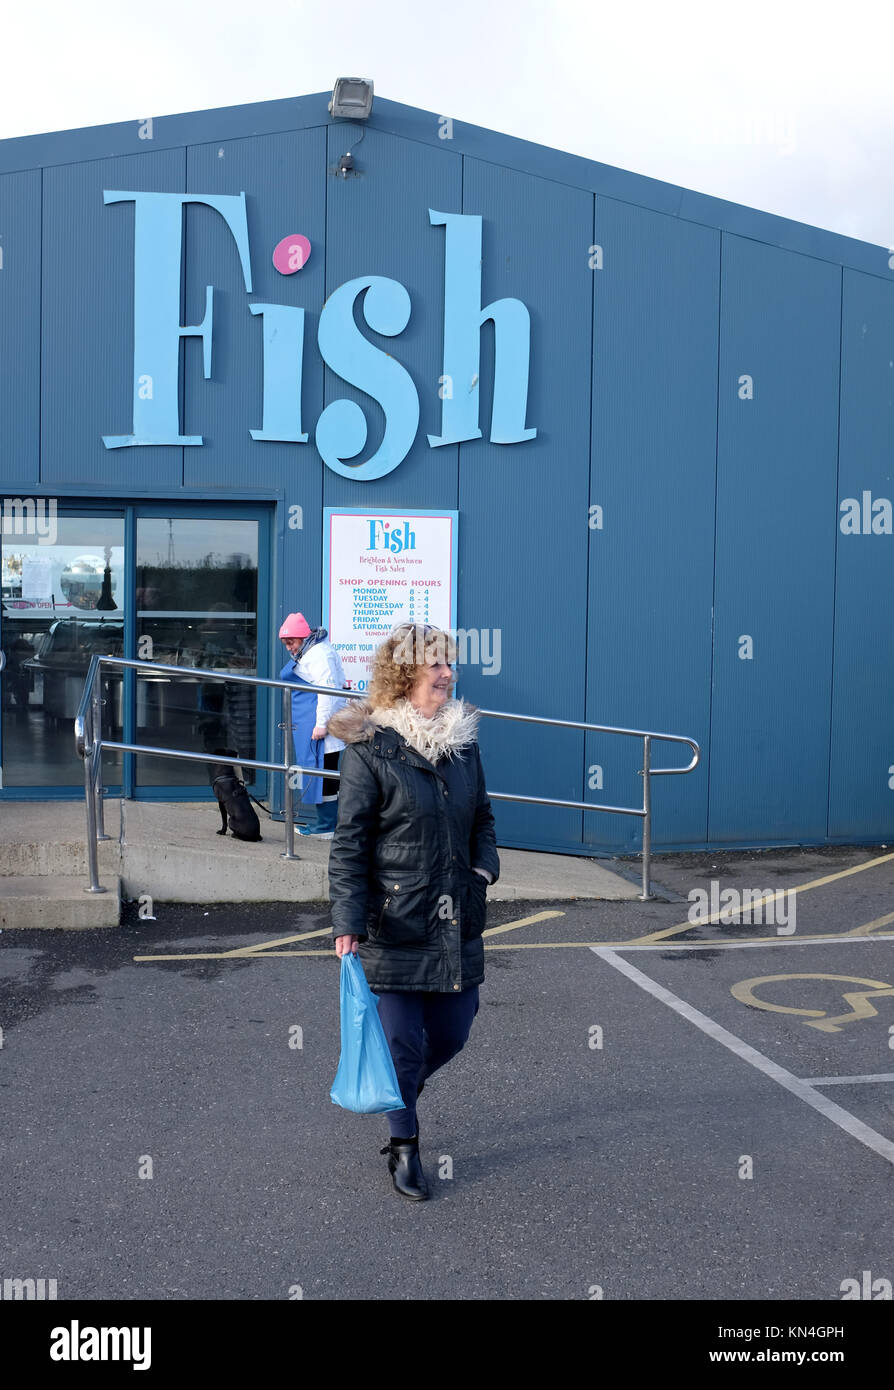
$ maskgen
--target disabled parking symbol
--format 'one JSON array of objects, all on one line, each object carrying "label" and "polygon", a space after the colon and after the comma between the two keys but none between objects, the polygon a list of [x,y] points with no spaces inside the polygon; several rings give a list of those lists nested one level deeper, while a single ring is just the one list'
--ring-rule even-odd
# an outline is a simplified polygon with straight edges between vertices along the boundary
[{"label": "disabled parking symbol", "polygon": [[[804,1025],[826,1032],[838,1032],[846,1024],[878,1016],[878,1010],[869,1002],[871,998],[894,997],[894,986],[877,980],[820,973],[788,973],[747,979],[731,986],[731,993],[740,1002],[751,1008],[803,1016]],[[841,991],[841,996],[849,1006],[849,1012],[829,1017],[827,1010],[775,1003],[756,996],[756,988],[783,982],[802,980],[828,981],[863,986],[855,990]]]}]

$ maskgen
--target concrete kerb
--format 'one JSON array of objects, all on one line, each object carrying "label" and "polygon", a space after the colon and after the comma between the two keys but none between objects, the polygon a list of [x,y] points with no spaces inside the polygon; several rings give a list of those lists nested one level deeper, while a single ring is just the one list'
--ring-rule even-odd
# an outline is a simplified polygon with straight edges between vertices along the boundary
[{"label": "concrete kerb", "polygon": [[[261,843],[239,842],[231,837],[216,837],[216,808],[206,803],[127,802],[121,872],[125,897],[134,898],[147,891],[161,902],[328,901],[328,861],[331,841],[296,835],[297,862],[281,859],[285,844],[284,825],[261,816]],[[589,858],[500,849],[501,878],[488,892],[491,900],[562,899],[635,899],[639,884]]]},{"label": "concrete kerb", "polygon": [[85,875],[0,875],[0,927],[3,931],[43,929],[84,929],[118,927],[120,920],[121,901],[119,877],[102,874],[99,881],[107,891],[101,894],[85,893]]},{"label": "concrete kerb", "polygon": [[[100,843],[100,871],[103,883],[119,878],[123,898],[138,899],[143,893],[160,902],[328,901],[328,856],[331,842],[296,836],[297,861],[283,860],[284,826],[260,813],[262,840],[256,844],[216,835],[219,823],[215,802],[117,801],[106,801],[105,821],[110,840]],[[81,802],[22,802],[0,827],[0,896],[4,876],[32,874],[36,877],[66,877],[74,897],[98,904],[105,895],[87,895],[73,876],[86,878],[85,819]],[[593,858],[501,849],[501,878],[488,892],[492,900],[629,900],[638,897],[639,878],[627,865],[618,872]],[[97,924],[107,925],[107,903]]]}]

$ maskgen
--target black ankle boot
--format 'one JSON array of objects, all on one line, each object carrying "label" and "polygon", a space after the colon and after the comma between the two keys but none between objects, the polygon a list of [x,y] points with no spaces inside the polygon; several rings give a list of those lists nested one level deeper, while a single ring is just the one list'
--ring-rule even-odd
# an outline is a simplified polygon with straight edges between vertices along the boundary
[{"label": "black ankle boot", "polygon": [[388,1166],[394,1188],[399,1194],[413,1200],[426,1200],[429,1196],[429,1191],[419,1156],[418,1133],[409,1139],[392,1138],[387,1146],[381,1150],[381,1154],[388,1154]]}]

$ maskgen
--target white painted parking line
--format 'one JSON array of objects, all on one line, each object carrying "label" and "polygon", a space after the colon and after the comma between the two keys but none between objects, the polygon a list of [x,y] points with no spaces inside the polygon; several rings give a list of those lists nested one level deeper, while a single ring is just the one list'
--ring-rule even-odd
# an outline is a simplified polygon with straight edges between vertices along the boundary
[{"label": "white painted parking line", "polygon": [[849,1112],[827,1098],[810,1083],[797,1077],[712,1020],[646,975],[612,949],[591,947],[594,954],[740,1058],[776,1082],[890,1163],[894,1165],[894,1143],[875,1131]]},{"label": "white painted parking line", "polygon": [[825,1086],[839,1084],[886,1083],[894,1082],[894,1073],[881,1074],[835,1077],[803,1078],[808,1084],[815,1086]]}]

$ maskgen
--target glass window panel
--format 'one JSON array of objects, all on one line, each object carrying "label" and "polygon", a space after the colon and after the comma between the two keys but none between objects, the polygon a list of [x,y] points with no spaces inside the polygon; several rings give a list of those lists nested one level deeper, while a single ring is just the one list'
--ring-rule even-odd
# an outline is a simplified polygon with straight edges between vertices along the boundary
[{"label": "glass window panel", "polygon": [[[258,522],[247,519],[138,518],[136,570],[137,653],[159,663],[257,675]],[[232,758],[255,758],[258,693],[253,687],[190,676],[179,677],[160,673],[136,678],[136,742],[194,752],[230,749]],[[136,758],[139,785],[200,785],[209,781],[209,770],[196,763],[142,754]],[[247,770],[246,781],[255,782],[255,775]]]},{"label": "glass window panel", "polygon": [[[74,748],[73,722],[83,691],[90,658],[93,654],[123,655],[124,516],[111,513],[97,516],[56,516],[52,535],[41,537],[7,530],[0,534],[0,603],[2,607],[2,643],[8,662],[0,677],[0,713],[2,717],[3,785],[7,787],[83,785],[83,765]],[[102,678],[104,735],[120,742],[122,738],[120,673]],[[121,785],[121,754],[105,755],[102,778],[106,786]]]}]

